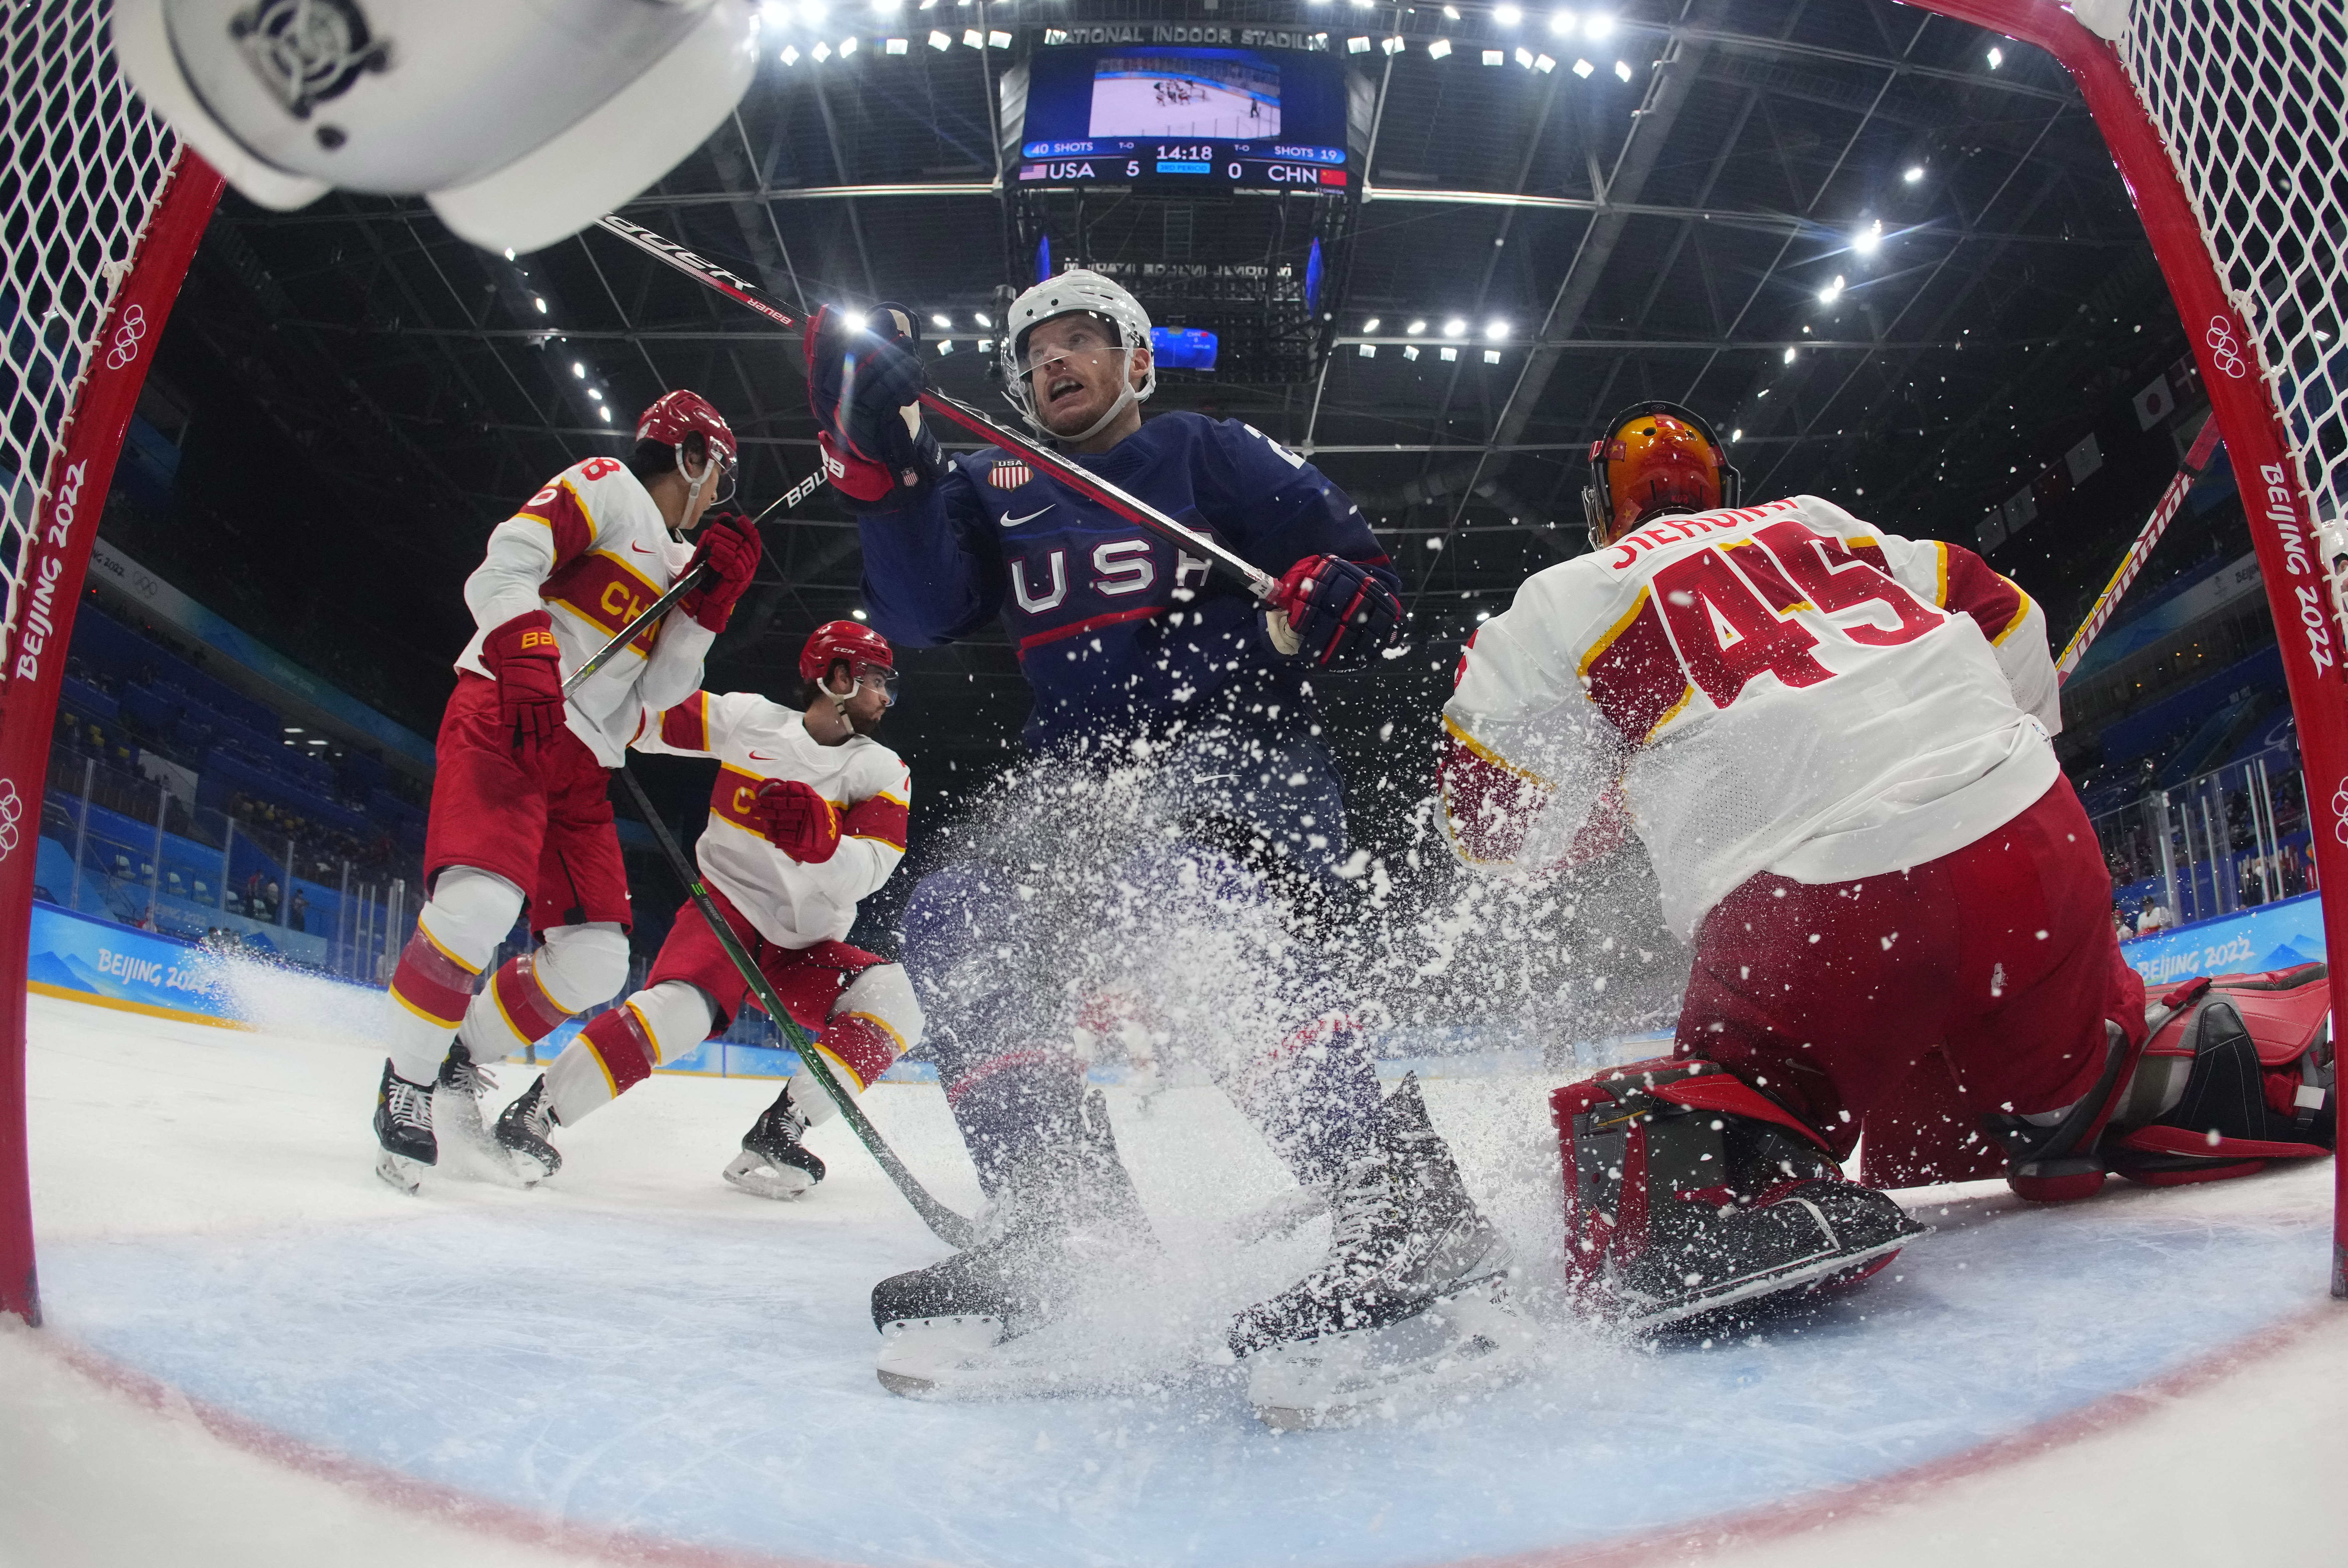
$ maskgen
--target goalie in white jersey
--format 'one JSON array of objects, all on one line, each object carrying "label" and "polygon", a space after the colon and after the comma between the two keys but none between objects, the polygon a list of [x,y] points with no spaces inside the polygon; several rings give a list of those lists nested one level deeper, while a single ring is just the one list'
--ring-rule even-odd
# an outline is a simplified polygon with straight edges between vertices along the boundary
[{"label": "goalie in white jersey", "polygon": [[[749,692],[696,693],[663,712],[646,712],[631,744],[640,751],[716,758],[722,764],[695,856],[715,903],[788,1012],[860,1091],[921,1036],[922,1016],[902,967],[846,943],[861,899],[880,888],[905,854],[911,779],[901,757],[870,735],[894,698],[893,654],[879,633],[850,620],[819,627],[801,653],[804,712]],[[495,1133],[523,1171],[551,1175],[561,1163],[551,1132],[575,1122],[723,1028],[744,1003],[748,986],[693,902],[680,910],[643,988],[588,1024],[535,1083],[500,1115]],[[807,1127],[837,1113],[827,1096],[787,1087],[745,1137],[725,1179],[765,1197],[797,1198],[823,1176],[824,1165],[800,1141]]]},{"label": "goalie in white jersey", "polygon": [[1447,711],[1443,789],[1456,849],[1471,865],[1532,872],[1571,868],[1636,834],[1655,870],[1667,922],[1696,952],[1673,1055],[1559,1090],[1553,1104],[1567,1161],[1571,1265],[1583,1284],[1633,1319],[1704,1317],[1745,1300],[1854,1282],[1880,1267],[1916,1229],[1888,1197],[1839,1173],[1869,1114],[1898,1112],[1921,1085],[2004,1147],[2013,1187],[2029,1197],[2083,1196],[2104,1178],[2095,1151],[2147,1034],[2142,981],[2117,956],[2096,840],[2049,743],[2061,720],[2042,612],[2020,589],[1962,547],[1890,536],[1814,496],[1736,507],[1735,477],[1701,418],[1672,405],[1644,404],[1616,418],[1592,449],[1591,552],[1539,573],[1472,639]]}]

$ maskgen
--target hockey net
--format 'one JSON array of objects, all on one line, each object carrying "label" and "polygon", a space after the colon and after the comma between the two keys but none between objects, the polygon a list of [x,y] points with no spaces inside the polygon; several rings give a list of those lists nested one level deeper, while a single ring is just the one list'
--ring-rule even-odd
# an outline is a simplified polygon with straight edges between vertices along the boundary
[{"label": "hockey net", "polygon": [[71,621],[111,472],[158,335],[219,191],[217,177],[194,159],[180,164],[177,140],[132,93],[110,57],[104,0],[46,0],[0,8],[0,98],[7,130],[0,150],[0,389],[7,416],[0,436],[0,579],[5,589],[5,664],[0,664],[0,1307],[38,1321],[26,1167],[23,1054],[26,952],[44,779]]},{"label": "hockey net", "polygon": [[[2126,17],[2115,44],[2094,36],[2054,0],[1922,0],[1921,7],[2044,47],[2076,78],[2141,213],[2193,346],[2246,506],[2281,639],[2305,766],[2335,999],[2348,995],[2348,624],[2331,590],[2330,560],[2348,557],[2341,494],[2348,485],[2347,334],[2348,160],[2337,90],[2348,26],[2338,7],[2224,0],[2080,0],[2092,18]],[[107,50],[103,0],[48,0],[0,12],[7,141],[0,155],[0,372],[9,415],[0,444],[0,574],[6,589],[5,665],[0,668],[0,1307],[36,1316],[23,1097],[24,985],[32,873],[44,766],[70,621],[102,498],[152,346],[219,190],[217,176],[191,159],[174,175],[175,141],[127,88]],[[2348,1294],[2348,1203],[2334,1245],[2333,1294]]]}]

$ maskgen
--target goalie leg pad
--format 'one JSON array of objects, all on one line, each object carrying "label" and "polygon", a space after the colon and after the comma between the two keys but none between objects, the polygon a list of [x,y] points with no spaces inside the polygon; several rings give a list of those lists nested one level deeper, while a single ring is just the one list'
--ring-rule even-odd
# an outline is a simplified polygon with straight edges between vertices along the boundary
[{"label": "goalie leg pad", "polygon": [[1846,1180],[1818,1136],[1750,1085],[1698,1059],[1636,1062],[1554,1091],[1551,1102],[1565,1163],[1568,1268],[1571,1283],[1599,1306],[1644,1327],[1705,1320],[1767,1300],[1776,1304],[1857,1283],[1884,1266],[1907,1240],[1926,1233],[1883,1194]]},{"label": "goalie leg pad", "polygon": [[2290,972],[2198,981],[2169,995],[2178,1011],[2155,1033],[2102,1152],[2111,1170],[2143,1185],[2176,1185],[2253,1173],[2272,1160],[2317,1157],[2332,1149],[2335,1137],[2336,1066],[2325,1006],[2323,966],[2312,965]]}]

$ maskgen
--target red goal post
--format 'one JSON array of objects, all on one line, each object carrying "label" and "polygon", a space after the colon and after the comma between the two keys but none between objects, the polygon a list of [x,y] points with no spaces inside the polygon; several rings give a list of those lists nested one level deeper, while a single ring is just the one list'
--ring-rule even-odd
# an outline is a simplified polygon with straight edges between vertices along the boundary
[{"label": "red goal post", "polygon": [[[2142,218],[2188,335],[2239,481],[2278,629],[2302,754],[2335,1003],[2348,992],[2348,620],[2333,589],[2332,560],[2348,558],[2348,530],[2339,528],[2348,475],[2348,281],[2339,235],[2348,223],[2333,153],[2305,127],[2336,108],[2348,24],[2336,6],[2219,0],[2100,0],[2096,12],[2127,16],[2116,44],[2097,37],[2053,0],[1926,0],[1919,6],[2044,48],[2076,79]],[[24,1113],[25,965],[42,788],[67,641],[99,510],[153,345],[221,189],[218,176],[176,144],[119,78],[105,39],[102,0],[42,0],[0,12],[0,98],[10,133],[0,168],[0,363],[9,420],[0,441],[0,569],[7,597],[0,683],[0,1307],[37,1321]],[[2348,1163],[2334,1162],[2343,1201],[2335,1217],[2332,1292],[2348,1296]]]},{"label": "red goal post", "polygon": [[40,0],[0,12],[0,108],[6,115],[6,141],[0,152],[0,388],[7,405],[0,448],[0,578],[5,584],[5,664],[0,664],[0,1307],[37,1324],[39,1310],[30,1209],[25,1093],[26,976],[33,891],[48,756],[71,625],[113,469],[159,337],[221,189],[221,178],[179,142],[131,92],[112,61],[102,0]]}]

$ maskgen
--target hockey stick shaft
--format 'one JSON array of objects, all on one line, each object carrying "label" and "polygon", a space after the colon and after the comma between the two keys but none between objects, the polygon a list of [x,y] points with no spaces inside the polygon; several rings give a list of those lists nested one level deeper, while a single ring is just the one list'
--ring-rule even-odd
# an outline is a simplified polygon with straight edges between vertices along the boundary
[{"label": "hockey stick shaft", "polygon": [[644,631],[645,628],[658,621],[685,593],[697,584],[707,569],[705,564],[690,570],[643,612],[639,614],[564,680],[561,690],[566,698]]},{"label": "hockey stick shaft", "polygon": [[[562,692],[567,696],[637,637],[648,626],[656,621],[704,577],[708,569],[705,562],[695,566],[644,611],[632,620],[563,682]],[[788,499],[788,496],[773,502],[752,521],[753,530]],[[763,538],[761,541],[761,555],[765,556]]]},{"label": "hockey stick shaft", "polygon": [[785,1009],[718,907],[699,874],[662,820],[638,780],[624,764],[615,771],[669,864],[747,986],[798,1055],[807,1071],[838,1107],[839,1113],[925,1224],[942,1241],[958,1249],[969,1246],[974,1232],[969,1221],[934,1198],[890,1147],[808,1033]]},{"label": "hockey stick shaft", "polygon": [[[979,439],[1014,454],[1087,498],[1227,569],[1260,599],[1269,598],[1278,584],[1273,577],[1200,531],[1177,520],[1045,446],[1001,425],[975,408],[942,393],[927,389],[919,395],[922,407]],[[763,294],[756,286],[650,230],[609,214],[598,225],[677,270],[762,314],[785,330],[803,330],[808,323]]]},{"label": "hockey stick shaft", "polygon": [[2058,681],[2066,681],[2082,661],[2090,644],[2103,630],[2183,503],[2193,483],[2202,476],[2219,442],[2217,420],[2207,420],[2177,474],[2159,498],[2148,519],[2055,663]]}]

